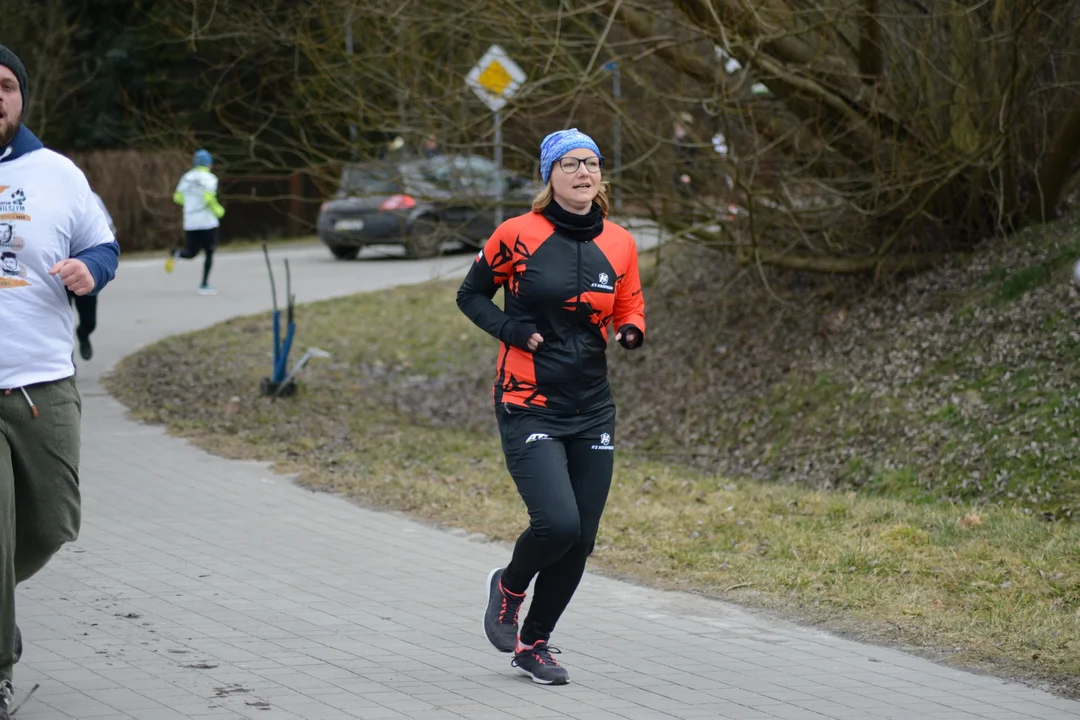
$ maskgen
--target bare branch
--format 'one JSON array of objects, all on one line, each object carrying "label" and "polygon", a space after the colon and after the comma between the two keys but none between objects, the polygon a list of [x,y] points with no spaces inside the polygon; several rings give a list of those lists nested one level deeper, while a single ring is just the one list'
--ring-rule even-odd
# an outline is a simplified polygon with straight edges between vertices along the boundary
[{"label": "bare branch", "polygon": [[864,10],[862,17],[860,40],[858,52],[859,56],[859,70],[864,79],[868,81],[876,79],[882,74],[883,66],[882,48],[881,47],[882,35],[877,17],[879,10],[879,0],[863,0]]}]

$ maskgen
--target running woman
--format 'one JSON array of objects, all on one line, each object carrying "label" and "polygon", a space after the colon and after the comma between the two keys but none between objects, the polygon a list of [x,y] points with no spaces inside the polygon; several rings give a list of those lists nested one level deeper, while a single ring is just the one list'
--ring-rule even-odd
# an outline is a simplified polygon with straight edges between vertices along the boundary
[{"label": "running woman", "polygon": [[[500,651],[515,654],[511,663],[540,684],[567,684],[568,672],[554,660],[549,638],[579,584],[594,543],[612,479],[615,442],[615,407],[607,374],[608,327],[614,325],[616,339],[625,349],[637,349],[644,342],[645,320],[635,240],[627,230],[606,219],[609,203],[602,175],[603,159],[594,140],[575,129],[552,132],[540,145],[540,169],[545,188],[534,201],[532,211],[502,223],[481,250],[457,294],[457,305],[475,324],[500,341],[493,399],[507,467],[529,512],[529,527],[519,536],[508,566],[494,569],[488,577],[484,626],[487,639]],[[518,612],[535,577],[534,598],[519,628]],[[505,311],[493,303],[493,296],[502,287]]]}]

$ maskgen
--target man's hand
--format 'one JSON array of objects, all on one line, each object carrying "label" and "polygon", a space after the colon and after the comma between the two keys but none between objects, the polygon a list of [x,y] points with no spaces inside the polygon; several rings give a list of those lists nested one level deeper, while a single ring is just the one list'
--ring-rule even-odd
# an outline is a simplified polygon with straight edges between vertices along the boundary
[{"label": "man's hand", "polygon": [[76,295],[81,296],[88,294],[94,290],[96,283],[86,264],[78,259],[71,258],[60,261],[50,269],[49,274],[55,276],[59,276],[66,288]]},{"label": "man's hand", "polygon": [[538,333],[532,333],[528,340],[528,349],[532,352],[536,352],[541,344],[544,342],[543,337]]}]

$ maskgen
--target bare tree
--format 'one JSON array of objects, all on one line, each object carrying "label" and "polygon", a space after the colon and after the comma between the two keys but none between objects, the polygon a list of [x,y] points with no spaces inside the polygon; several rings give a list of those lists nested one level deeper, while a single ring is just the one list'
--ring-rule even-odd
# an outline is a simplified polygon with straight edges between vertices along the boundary
[{"label": "bare tree", "polygon": [[64,0],[13,0],[13,6],[4,9],[4,40],[20,57],[27,69],[31,82],[30,105],[24,109],[26,119],[38,135],[47,136],[55,114],[83,87],[93,78],[98,63],[76,50],[75,41],[79,28],[77,8]]},{"label": "bare tree", "polygon": [[[739,163],[744,179],[768,163],[780,170],[766,189],[743,180],[743,188],[758,213],[748,233],[731,239],[742,259],[799,269],[858,271],[919,267],[991,233],[1052,216],[1076,161],[1080,118],[1071,80],[1076,79],[1076,4],[1070,0],[999,0],[975,3],[892,0],[801,1],[677,0],[670,2],[610,2],[628,29],[664,63],[697,81],[697,103],[736,118],[750,141]],[[714,45],[741,64],[737,74],[720,71],[700,53],[689,53],[666,39],[681,32]],[[763,103],[745,92],[745,77],[765,83],[773,100]]]},{"label": "bare tree", "polygon": [[[629,207],[652,216],[683,237],[730,253],[743,263],[838,273],[893,272],[924,267],[991,234],[1054,216],[1077,165],[1080,142],[1076,5],[1072,0],[765,0],[597,0],[585,4],[556,0],[322,0],[306,3],[183,2],[161,20],[171,24],[175,37],[207,60],[208,103],[250,160],[268,167],[304,164],[332,175],[343,161],[377,155],[382,137],[400,136],[411,148],[433,132],[445,148],[491,152],[491,116],[463,85],[464,76],[490,43],[499,42],[527,70],[529,81],[504,114],[508,165],[535,174],[538,141],[550,130],[577,124],[609,148],[617,122],[623,143],[623,167],[611,168]],[[623,92],[616,97],[607,63],[619,64]]]}]

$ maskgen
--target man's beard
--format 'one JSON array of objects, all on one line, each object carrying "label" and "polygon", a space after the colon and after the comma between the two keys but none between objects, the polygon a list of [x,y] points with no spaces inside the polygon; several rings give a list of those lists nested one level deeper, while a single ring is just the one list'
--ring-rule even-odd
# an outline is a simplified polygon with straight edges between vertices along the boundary
[{"label": "man's beard", "polygon": [[18,131],[21,124],[21,113],[20,115],[8,129],[8,130],[0,135],[0,148],[10,145]]}]

